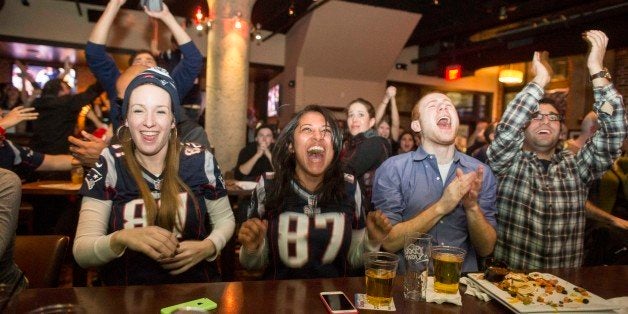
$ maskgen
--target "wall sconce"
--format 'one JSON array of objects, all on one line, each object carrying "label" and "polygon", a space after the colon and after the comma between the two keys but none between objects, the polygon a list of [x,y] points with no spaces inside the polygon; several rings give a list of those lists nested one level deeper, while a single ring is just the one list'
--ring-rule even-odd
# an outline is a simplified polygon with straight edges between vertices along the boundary
[{"label": "wall sconce", "polygon": [[239,10],[236,14],[234,25],[235,29],[240,29],[242,28],[241,13]]},{"label": "wall sconce", "polygon": [[501,6],[499,10],[499,14],[498,19],[502,21],[508,19],[507,10],[505,6]]},{"label": "wall sconce", "polygon": [[260,22],[259,24],[258,22],[253,29],[252,28],[251,32],[253,39],[257,45],[260,45],[262,41],[261,26]]},{"label": "wall sconce", "polygon": [[521,84],[523,81],[523,72],[518,70],[508,69],[504,69],[499,72],[499,74],[498,81],[505,84]]},{"label": "wall sconce", "polygon": [[212,27],[212,23],[213,21],[208,17],[210,16],[205,16],[202,11],[200,4],[195,11],[194,18],[194,22],[196,30],[200,32],[201,31],[205,30],[207,32]]},{"label": "wall sconce", "polygon": [[288,14],[291,18],[292,17],[294,16],[296,12],[295,10],[295,6],[294,1],[292,1],[290,6],[288,10]]}]

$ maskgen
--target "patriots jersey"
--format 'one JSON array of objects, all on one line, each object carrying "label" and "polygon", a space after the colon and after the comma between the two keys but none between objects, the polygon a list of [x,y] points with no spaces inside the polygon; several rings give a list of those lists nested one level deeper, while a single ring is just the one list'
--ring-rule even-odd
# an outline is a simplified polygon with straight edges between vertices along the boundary
[{"label": "patriots jersey", "polygon": [[28,168],[30,170],[35,170],[43,163],[45,155],[34,151],[28,147],[22,147],[13,143],[9,140],[0,141],[0,168],[4,168],[13,171],[17,168],[20,167]]},{"label": "patriots jersey", "polygon": [[[122,149],[120,145],[112,145],[103,151],[97,163],[86,175],[80,193],[85,196],[101,200],[113,201],[108,224],[108,234],[124,229],[147,227],[146,211],[139,189],[125,165]],[[187,240],[204,240],[210,233],[209,215],[203,198],[215,200],[227,195],[224,181],[220,170],[213,155],[203,147],[192,143],[188,143],[183,146],[180,156],[179,176],[190,188],[196,198],[196,201],[183,190],[180,194],[182,207],[178,209],[181,220],[177,219],[177,223],[183,228],[180,234],[176,229],[172,230],[180,241]],[[183,274],[172,276],[155,261],[139,252],[128,250],[122,256],[104,265],[100,272],[100,276],[106,285],[126,285],[195,282],[209,282],[217,279],[218,275],[215,263],[202,261]],[[159,204],[161,179],[156,177],[147,171],[143,171],[143,177],[154,197]]]},{"label": "patriots jersey", "polygon": [[354,181],[352,176],[345,176],[345,184],[346,198],[339,203],[321,203],[319,195],[309,193],[295,181],[291,181],[291,189],[289,194],[277,209],[267,210],[266,205],[266,196],[270,190],[274,188],[274,180],[262,178],[254,193],[249,211],[249,218],[255,217],[268,220],[267,240],[270,264],[266,270],[265,277],[269,279],[292,279],[309,278],[340,277],[348,275],[351,269],[347,258],[352,237],[352,230],[365,228],[365,212],[362,206],[362,196],[358,185]]}]

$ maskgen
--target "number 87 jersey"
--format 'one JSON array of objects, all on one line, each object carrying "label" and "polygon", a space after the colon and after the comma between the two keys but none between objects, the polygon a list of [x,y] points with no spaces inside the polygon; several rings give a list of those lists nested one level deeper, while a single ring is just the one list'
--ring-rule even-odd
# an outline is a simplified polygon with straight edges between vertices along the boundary
[{"label": "number 87 jersey", "polygon": [[347,258],[352,239],[361,240],[365,226],[365,213],[362,207],[362,196],[358,185],[349,179],[345,179],[345,196],[342,202],[335,203],[325,202],[319,202],[320,195],[309,193],[295,181],[292,181],[288,196],[282,200],[277,208],[266,208],[266,196],[269,191],[274,188],[274,180],[262,179],[253,196],[249,212],[249,218],[257,217],[268,221],[268,228],[266,238],[269,249],[269,264],[266,270],[265,277],[269,279],[288,279],[334,277],[340,277],[348,275],[352,267],[349,263]]}]

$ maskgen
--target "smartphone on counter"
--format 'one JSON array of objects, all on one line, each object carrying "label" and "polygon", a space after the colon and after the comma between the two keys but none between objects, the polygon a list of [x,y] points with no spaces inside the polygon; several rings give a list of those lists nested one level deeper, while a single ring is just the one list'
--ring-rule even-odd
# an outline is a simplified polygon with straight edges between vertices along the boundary
[{"label": "smartphone on counter", "polygon": [[163,307],[160,311],[161,314],[170,314],[175,312],[178,310],[197,310],[199,309],[207,311],[217,308],[217,304],[213,301],[207,298],[201,298],[164,308]]},{"label": "smartphone on counter", "polygon": [[147,7],[149,11],[158,12],[162,11],[163,7],[162,8],[163,3],[162,0],[143,0],[143,6],[145,6]]},{"label": "smartphone on counter", "polygon": [[330,291],[328,292],[321,292],[320,297],[322,301],[327,309],[329,313],[335,314],[348,313],[359,313],[355,307],[345,294],[341,291]]}]

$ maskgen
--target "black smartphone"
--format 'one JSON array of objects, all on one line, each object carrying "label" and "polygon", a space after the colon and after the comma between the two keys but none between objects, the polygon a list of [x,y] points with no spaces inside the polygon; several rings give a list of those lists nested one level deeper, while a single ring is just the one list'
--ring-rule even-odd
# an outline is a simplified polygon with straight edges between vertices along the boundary
[{"label": "black smartphone", "polygon": [[320,297],[322,301],[327,309],[329,313],[335,314],[348,313],[358,313],[357,309],[354,306],[345,294],[341,291],[331,291],[329,292],[321,292]]}]

